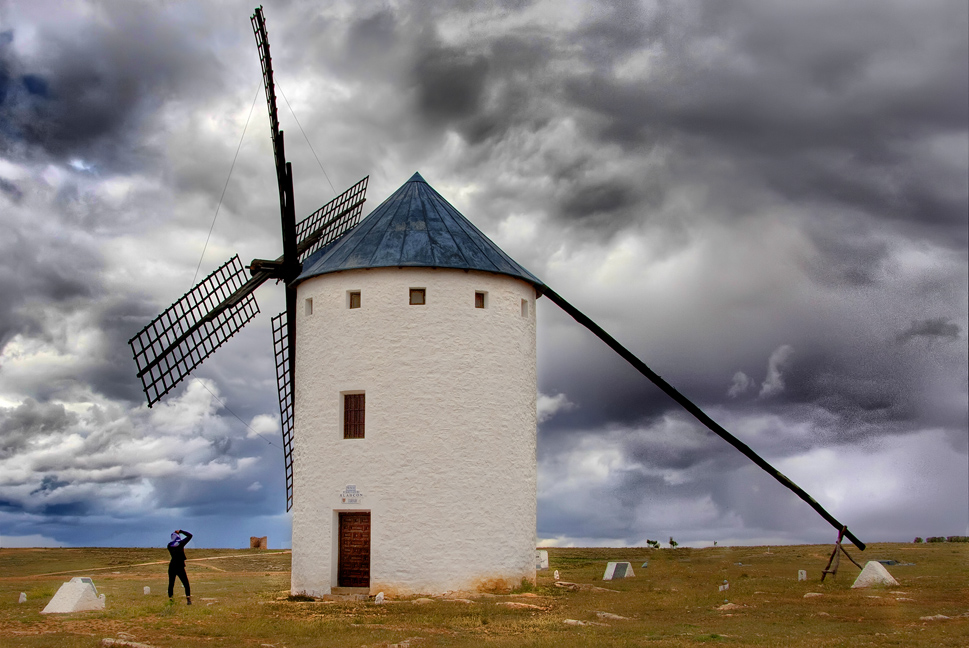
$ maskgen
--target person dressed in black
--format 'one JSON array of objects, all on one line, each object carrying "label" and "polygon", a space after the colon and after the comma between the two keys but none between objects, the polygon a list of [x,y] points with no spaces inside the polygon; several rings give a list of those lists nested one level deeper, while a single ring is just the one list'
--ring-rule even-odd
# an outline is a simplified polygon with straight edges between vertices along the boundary
[{"label": "person dressed in black", "polygon": [[[184,547],[193,537],[191,533],[183,530],[177,530],[171,534],[171,540],[167,546],[171,558],[168,569],[169,582],[168,583],[168,595],[170,599],[173,597],[174,585],[176,577],[180,580],[184,588],[188,605],[191,605],[191,594],[189,581],[185,569],[186,558],[185,554]],[[183,539],[180,534],[185,536]]]}]

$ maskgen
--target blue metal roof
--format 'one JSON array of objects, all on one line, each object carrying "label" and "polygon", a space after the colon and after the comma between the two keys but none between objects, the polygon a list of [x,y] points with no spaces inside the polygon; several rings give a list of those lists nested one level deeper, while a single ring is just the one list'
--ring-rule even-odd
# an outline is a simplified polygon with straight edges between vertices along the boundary
[{"label": "blue metal roof", "polygon": [[419,173],[415,173],[408,181],[344,236],[306,259],[297,282],[316,276],[345,270],[384,267],[419,267],[475,270],[517,277],[540,288],[545,286],[540,280],[517,263],[482,233],[424,180]]}]

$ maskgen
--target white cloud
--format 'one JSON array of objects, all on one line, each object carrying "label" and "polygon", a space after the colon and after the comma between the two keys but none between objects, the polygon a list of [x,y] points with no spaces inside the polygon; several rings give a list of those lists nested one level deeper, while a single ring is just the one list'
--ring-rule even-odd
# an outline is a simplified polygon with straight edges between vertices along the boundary
[{"label": "white cloud", "polygon": [[768,361],[768,365],[766,377],[761,386],[759,396],[763,398],[773,396],[782,392],[785,387],[782,371],[787,365],[794,352],[793,347],[785,344],[777,348],[771,355]]},{"label": "white cloud", "polygon": [[545,394],[539,393],[537,399],[537,408],[538,422],[540,423],[550,419],[560,412],[565,412],[570,411],[575,408],[575,404],[569,401],[566,395],[561,393],[554,396],[549,396]]},{"label": "white cloud", "polygon": [[734,375],[732,379],[731,385],[727,393],[732,399],[746,392],[754,384],[752,379],[749,377],[742,371],[737,371]]},{"label": "white cloud", "polygon": [[256,416],[250,421],[247,438],[252,438],[257,437],[261,438],[273,436],[280,434],[280,426],[277,417],[261,414]]}]

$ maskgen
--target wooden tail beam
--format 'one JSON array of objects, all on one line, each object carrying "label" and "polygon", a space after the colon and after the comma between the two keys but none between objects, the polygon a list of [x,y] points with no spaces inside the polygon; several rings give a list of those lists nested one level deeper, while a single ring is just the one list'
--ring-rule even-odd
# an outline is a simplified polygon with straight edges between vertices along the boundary
[{"label": "wooden tail beam", "polygon": [[653,371],[642,361],[589,318],[546,285],[541,292],[579,323],[587,328],[653,383],[713,432],[734,447],[809,505],[830,524],[840,531],[844,530],[844,534],[858,549],[863,551],[866,545],[862,542],[806,492],[758,455],[748,446],[724,429],[698,407]]}]

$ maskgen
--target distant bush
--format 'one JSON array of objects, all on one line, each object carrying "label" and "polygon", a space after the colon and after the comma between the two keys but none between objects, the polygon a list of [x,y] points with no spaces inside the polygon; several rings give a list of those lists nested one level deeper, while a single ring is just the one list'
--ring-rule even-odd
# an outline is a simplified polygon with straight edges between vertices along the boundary
[{"label": "distant bush", "polygon": [[946,541],[945,537],[929,537],[925,539],[927,543],[942,543]]},{"label": "distant bush", "polygon": [[678,544],[673,538],[672,535],[669,540],[669,545],[671,548],[675,548]]},{"label": "distant bush", "polygon": [[917,544],[922,543],[923,543],[923,538],[919,537],[916,537],[913,542]]},{"label": "distant bush", "polygon": [[646,542],[649,547],[654,548],[658,548],[661,546],[660,545],[659,541],[652,540],[647,538]]},{"label": "distant bush", "polygon": [[969,536],[950,536],[946,538],[947,542],[969,542]]}]

